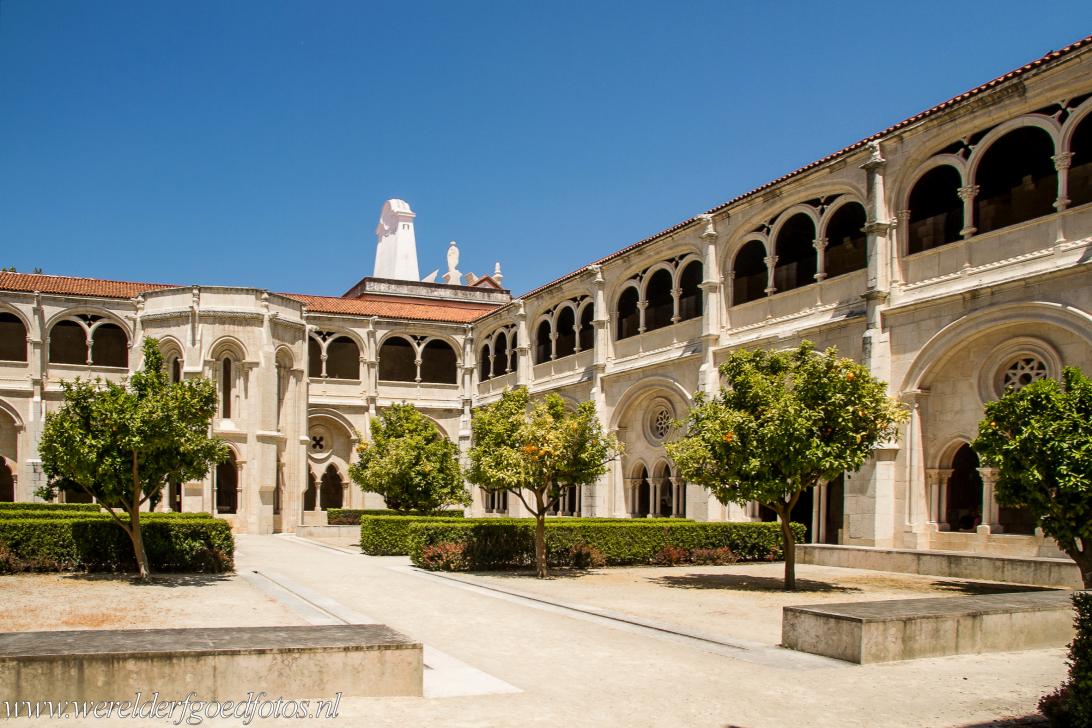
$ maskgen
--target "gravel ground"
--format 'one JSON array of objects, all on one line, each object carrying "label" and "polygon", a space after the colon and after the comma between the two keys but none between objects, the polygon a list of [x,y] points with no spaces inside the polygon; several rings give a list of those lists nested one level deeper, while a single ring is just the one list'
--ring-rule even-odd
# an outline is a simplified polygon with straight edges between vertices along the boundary
[{"label": "gravel ground", "polygon": [[556,570],[550,578],[541,581],[528,572],[492,572],[467,575],[474,582],[566,603],[587,605],[650,620],[665,622],[704,632],[775,644],[780,643],[782,606],[809,604],[957,596],[1018,591],[1028,587],[925,576],[808,565],[797,565],[797,592],[783,592],[783,563],[749,563],[729,566],[703,566],[611,568],[588,571]]},{"label": "gravel ground", "polygon": [[262,594],[236,575],[156,575],[146,584],[125,575],[48,574],[7,575],[0,578],[3,608],[0,612],[0,632],[49,630],[261,626],[306,624],[300,617],[274,600]]}]

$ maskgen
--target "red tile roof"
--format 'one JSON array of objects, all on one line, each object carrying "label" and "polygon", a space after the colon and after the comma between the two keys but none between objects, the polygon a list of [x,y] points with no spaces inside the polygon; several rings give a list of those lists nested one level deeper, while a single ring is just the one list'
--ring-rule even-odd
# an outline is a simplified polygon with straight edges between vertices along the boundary
[{"label": "red tile roof", "polygon": [[147,291],[178,287],[168,284],[140,283],[53,275],[0,272],[0,290],[36,292],[125,299],[132,298]]},{"label": "red tile roof", "polygon": [[[287,293],[283,295],[306,305],[310,312],[425,320],[460,323],[467,323],[495,309],[498,305],[467,302],[435,301],[405,297],[368,295],[355,299]],[[180,287],[176,285],[131,282],[64,276],[0,272],[0,290],[33,292],[121,299],[129,299],[149,291]]]},{"label": "red tile roof", "polygon": [[467,302],[443,301],[432,301],[418,298],[365,294],[357,298],[346,298],[292,294],[281,294],[305,304],[309,312],[339,314],[460,323],[468,323],[496,309],[499,305]]},{"label": "red tile roof", "polygon": [[[1001,84],[1040,68],[1074,52],[1092,43],[1092,34],[1060,49],[1048,52],[1043,56],[1007,73],[893,125],[881,131],[720,204],[701,214],[696,215],[668,228],[607,255],[587,265],[600,265],[697,222],[703,215],[714,214],[785,181],[865,146],[870,142],[880,139],[894,132],[916,123],[994,88]],[[519,298],[525,298],[581,274],[589,266],[584,266],[553,281],[542,285],[524,294]]]}]

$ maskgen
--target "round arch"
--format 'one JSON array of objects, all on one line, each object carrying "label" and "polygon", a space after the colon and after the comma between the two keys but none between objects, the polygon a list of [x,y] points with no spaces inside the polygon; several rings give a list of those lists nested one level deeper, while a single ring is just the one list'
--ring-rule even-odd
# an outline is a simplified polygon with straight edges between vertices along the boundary
[{"label": "round arch", "polygon": [[980,311],[968,314],[945,326],[925,343],[904,376],[900,392],[918,390],[925,386],[931,373],[942,367],[961,345],[988,333],[996,327],[1004,325],[1031,324],[1040,328],[1045,324],[1057,326],[1092,346],[1092,316],[1073,307],[1051,302],[1026,302],[992,306]]},{"label": "round arch", "polygon": [[978,142],[968,160],[965,180],[975,180],[977,175],[981,160],[987,153],[994,143],[1011,132],[1028,127],[1035,127],[1041,129],[1048,134],[1054,146],[1055,155],[1060,148],[1061,134],[1061,125],[1053,119],[1037,114],[1029,114],[1009,120],[998,125],[985,134]]}]

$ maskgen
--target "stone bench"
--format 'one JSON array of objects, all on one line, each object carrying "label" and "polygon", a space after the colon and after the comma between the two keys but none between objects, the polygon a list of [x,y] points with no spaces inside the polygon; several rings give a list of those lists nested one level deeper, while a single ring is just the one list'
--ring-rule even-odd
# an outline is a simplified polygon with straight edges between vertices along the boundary
[{"label": "stone bench", "polygon": [[145,699],[158,690],[160,700],[183,699],[193,690],[201,700],[245,700],[248,693],[265,691],[268,698],[333,698],[338,692],[345,696],[422,696],[423,646],[387,626],[369,624],[231,628],[53,631],[0,634],[0,694],[7,701],[86,700],[132,700],[139,690]]},{"label": "stone bench", "polygon": [[862,664],[971,653],[1010,651],[1064,646],[1072,639],[1074,614],[1069,591],[1048,590],[1006,594],[793,606],[783,607],[782,645],[789,648]]}]

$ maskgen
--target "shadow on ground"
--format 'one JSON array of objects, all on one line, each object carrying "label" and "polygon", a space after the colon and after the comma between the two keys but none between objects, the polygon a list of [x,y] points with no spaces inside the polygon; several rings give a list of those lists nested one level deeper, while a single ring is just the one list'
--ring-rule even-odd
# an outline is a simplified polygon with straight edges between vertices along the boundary
[{"label": "shadow on ground", "polygon": [[[784,579],[780,576],[764,576],[740,574],[687,574],[650,577],[648,581],[657,585],[675,588],[748,591],[784,591]],[[858,588],[798,577],[796,581],[796,592],[828,592],[857,593],[864,590]]]},{"label": "shadow on ground", "polygon": [[[516,570],[480,571],[466,572],[471,576],[518,580],[522,581],[536,579],[536,572],[532,569],[519,569]],[[601,572],[594,569],[585,570],[566,568],[554,568],[549,570],[546,580],[575,579]]]},{"label": "shadow on ground", "polygon": [[147,580],[140,579],[136,574],[128,573],[73,573],[65,576],[66,579],[83,581],[127,582],[135,586],[149,586],[175,588],[180,587],[198,587],[213,586],[218,583],[229,580],[234,574],[163,573],[152,574]]},{"label": "shadow on ground", "polygon": [[981,595],[1039,591],[1050,591],[1049,587],[1043,587],[1027,585],[999,583],[943,580],[932,582],[931,587],[937,591],[958,593],[968,595]]},{"label": "shadow on ground", "polygon": [[962,725],[958,728],[1044,728],[1050,724],[1042,715],[1035,714],[1016,718],[1007,718]]}]

